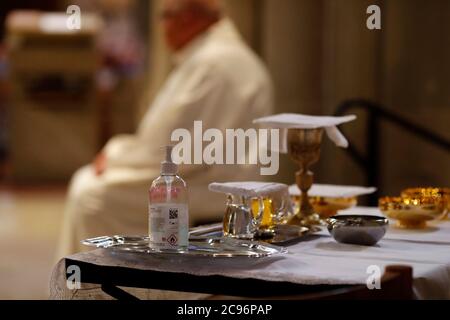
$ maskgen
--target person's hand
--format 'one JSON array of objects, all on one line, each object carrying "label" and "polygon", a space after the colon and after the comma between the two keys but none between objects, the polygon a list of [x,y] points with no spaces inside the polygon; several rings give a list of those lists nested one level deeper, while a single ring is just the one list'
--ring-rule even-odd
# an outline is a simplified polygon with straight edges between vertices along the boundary
[{"label": "person's hand", "polygon": [[95,172],[96,175],[99,176],[103,174],[106,168],[106,156],[104,152],[102,150],[95,158],[93,163]]}]

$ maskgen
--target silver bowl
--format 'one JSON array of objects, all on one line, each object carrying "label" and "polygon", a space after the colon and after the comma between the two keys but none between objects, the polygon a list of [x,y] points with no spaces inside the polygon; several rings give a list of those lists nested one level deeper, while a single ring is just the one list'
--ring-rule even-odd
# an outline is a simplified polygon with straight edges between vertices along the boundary
[{"label": "silver bowl", "polygon": [[377,216],[357,215],[343,215],[341,216],[333,216],[327,220],[327,226],[330,233],[337,242],[351,244],[370,246],[374,245],[380,241],[386,233],[389,223],[387,218]]}]

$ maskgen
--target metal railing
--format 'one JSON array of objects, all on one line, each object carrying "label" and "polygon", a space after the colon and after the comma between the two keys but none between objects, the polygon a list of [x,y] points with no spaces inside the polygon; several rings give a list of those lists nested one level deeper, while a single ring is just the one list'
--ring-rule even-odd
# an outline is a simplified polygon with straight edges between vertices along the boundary
[{"label": "metal railing", "polygon": [[[380,125],[382,120],[388,121],[395,125],[433,145],[437,146],[445,151],[450,152],[450,141],[429,130],[398,115],[390,111],[375,103],[363,99],[347,100],[339,105],[335,114],[337,116],[341,116],[347,114],[350,110],[359,109],[366,111],[368,113],[366,131],[365,155],[358,151],[350,141],[347,152],[354,161],[363,169],[366,176],[366,180],[368,185],[377,187],[378,191],[381,185],[380,164]],[[378,192],[369,196],[369,205],[377,205],[379,194]]]}]

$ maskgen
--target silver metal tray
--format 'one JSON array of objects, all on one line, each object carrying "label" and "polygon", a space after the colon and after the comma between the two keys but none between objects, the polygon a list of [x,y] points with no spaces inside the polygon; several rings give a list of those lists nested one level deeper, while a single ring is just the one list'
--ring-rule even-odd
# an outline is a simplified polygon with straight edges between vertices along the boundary
[{"label": "silver metal tray", "polygon": [[[266,234],[263,234],[256,240],[266,243],[274,245],[281,245],[279,246],[291,245],[307,239],[307,237],[321,230],[319,227],[308,227],[288,225],[276,225],[271,232]],[[203,237],[223,237],[222,227],[222,223],[217,223],[219,224],[214,224],[202,226],[191,229],[190,236]]]},{"label": "silver metal tray", "polygon": [[87,246],[99,248],[109,248],[120,251],[125,252],[143,253],[164,256],[189,256],[206,257],[223,258],[242,257],[259,258],[272,256],[276,254],[280,254],[287,253],[287,248],[260,242],[231,239],[219,237],[203,237],[191,236],[189,242],[189,247],[187,251],[173,252],[161,252],[153,250],[147,245],[149,241],[148,237],[140,236],[135,237],[127,236],[105,236],[83,240],[81,243]]}]

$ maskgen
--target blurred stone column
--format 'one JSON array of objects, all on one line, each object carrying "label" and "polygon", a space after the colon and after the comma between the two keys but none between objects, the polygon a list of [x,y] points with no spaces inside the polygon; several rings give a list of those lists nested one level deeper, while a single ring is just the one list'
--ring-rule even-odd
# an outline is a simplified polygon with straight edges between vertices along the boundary
[{"label": "blurred stone column", "polygon": [[225,8],[226,12],[231,18],[234,21],[243,37],[250,46],[258,51],[259,48],[255,48],[259,45],[258,44],[261,30],[258,30],[259,26],[259,15],[260,9],[264,1],[260,0],[226,0],[225,4]]},{"label": "blurred stone column", "polygon": [[[377,30],[369,30],[365,24],[369,15],[365,12],[370,4],[380,4],[380,1],[372,0],[348,0],[344,1],[332,0],[324,0],[323,59],[322,73],[323,103],[323,115],[333,115],[339,104],[348,99],[363,98],[374,101],[379,101],[380,91],[380,83],[382,74],[381,63],[381,42],[383,31]],[[322,182],[340,184],[366,184],[364,172],[345,152],[326,139],[323,148],[322,156],[319,166],[318,179]],[[365,120],[365,113],[357,113],[358,121],[340,126],[357,149],[363,151],[365,140],[366,129]]]},{"label": "blurred stone column", "polygon": [[[323,6],[322,1],[312,0],[267,0],[262,2],[264,6],[262,24],[264,31],[262,37],[262,55],[267,64],[275,83],[276,101],[276,113],[287,112],[315,114],[322,114],[322,61],[323,43],[322,39],[323,29]],[[280,155],[280,174],[273,179],[288,183],[294,183],[294,174],[297,168],[287,155]],[[316,166],[314,171],[318,171]]]},{"label": "blurred stone column", "polygon": [[[450,35],[450,2],[446,0],[425,1],[417,0],[397,0],[395,1],[385,1],[383,10],[386,22],[383,29],[384,39],[383,64],[384,75],[382,85],[382,101],[390,110],[450,140]],[[383,190],[390,194],[398,193],[403,188],[411,186],[427,186],[431,185],[448,186],[450,178],[450,153],[438,148],[415,136],[387,123],[382,128],[382,154]]]},{"label": "blurred stone column", "polygon": [[162,29],[162,25],[160,19],[162,0],[152,0],[150,7],[149,31],[148,33],[149,37],[148,41],[150,50],[149,56],[150,60],[148,63],[149,68],[148,75],[148,87],[145,91],[146,96],[143,100],[147,103],[142,103],[140,113],[142,115],[147,111],[159,89],[160,89],[171,68],[170,53],[165,44]]}]

